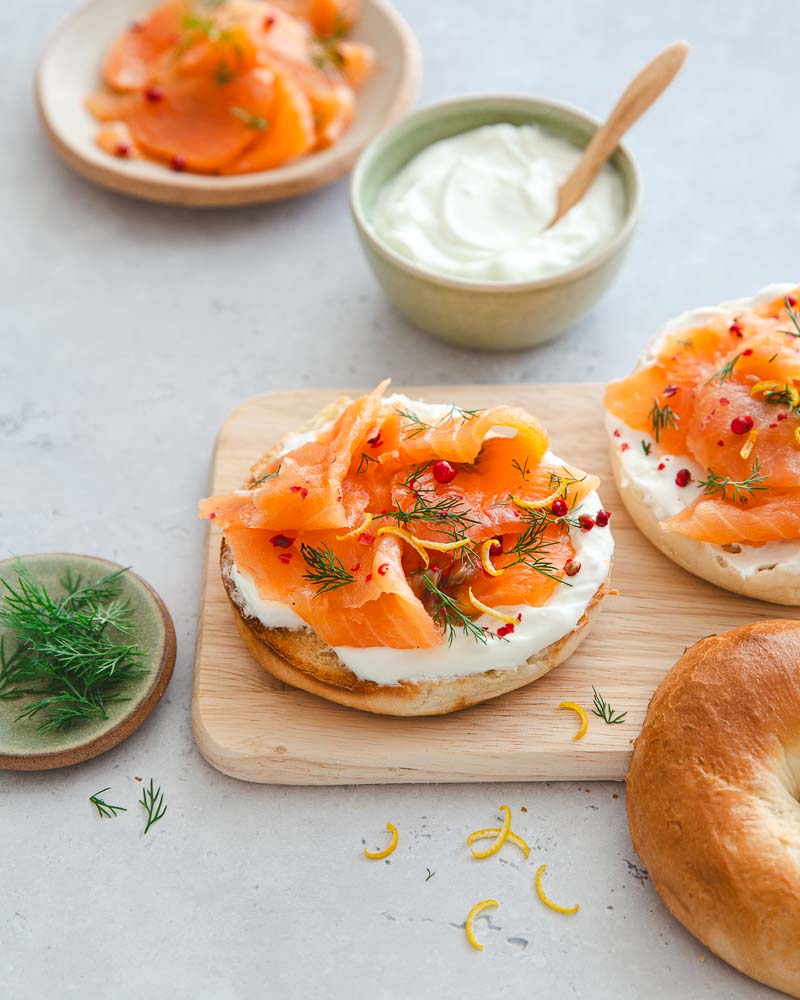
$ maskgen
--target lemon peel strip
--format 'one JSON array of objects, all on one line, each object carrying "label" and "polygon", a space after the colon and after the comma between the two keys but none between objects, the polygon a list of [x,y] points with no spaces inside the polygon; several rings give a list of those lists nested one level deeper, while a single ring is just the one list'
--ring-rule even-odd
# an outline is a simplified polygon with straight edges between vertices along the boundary
[{"label": "lemon peel strip", "polygon": [[497,577],[503,574],[504,570],[495,567],[491,559],[491,549],[496,543],[496,539],[490,538],[485,541],[481,546],[480,555],[482,567],[490,576]]},{"label": "lemon peel strip", "polygon": [[474,920],[486,909],[499,907],[498,901],[493,899],[488,899],[477,903],[468,913],[465,924],[465,929],[467,938],[471,946],[475,949],[480,951],[484,950],[484,945],[477,941],[474,935]]},{"label": "lemon peel strip", "polygon": [[562,481],[560,479],[558,489],[545,498],[535,501],[528,501],[513,495],[511,497],[512,503],[519,508],[525,510],[539,510],[549,506],[557,499],[561,496]]},{"label": "lemon peel strip", "polygon": [[748,459],[755,445],[759,432],[757,428],[752,428],[748,434],[747,438],[740,452],[740,457],[743,459]]},{"label": "lemon peel strip", "polygon": [[[476,830],[470,834],[467,839],[470,846],[476,841],[481,839],[485,839],[490,837],[495,838],[501,833],[501,828],[497,827]],[[522,851],[526,860],[530,854],[530,847],[524,839],[512,831],[508,832],[507,843],[512,843]]]},{"label": "lemon peel strip", "polygon": [[751,388],[751,397],[755,397],[763,394],[769,403],[769,396],[778,395],[782,397],[781,402],[786,402],[789,406],[793,407],[797,406],[800,401],[800,392],[791,383],[772,380],[765,380],[759,382]]},{"label": "lemon peel strip", "polygon": [[510,616],[502,613],[478,600],[474,595],[471,586],[468,590],[468,594],[470,602],[475,609],[494,618],[509,624],[516,624],[518,620],[516,616]]},{"label": "lemon peel strip", "polygon": [[505,805],[501,805],[499,811],[504,813],[504,820],[503,825],[499,830],[497,837],[491,845],[484,850],[477,851],[472,848],[470,839],[468,836],[468,842],[471,852],[476,859],[484,859],[498,852],[509,836],[512,816],[510,808]]},{"label": "lemon peel strip", "polygon": [[377,535],[392,535],[400,538],[407,542],[417,553],[421,557],[426,568],[429,566],[430,561],[427,553],[420,543],[418,539],[409,532],[402,528],[393,526],[385,526],[378,529]]},{"label": "lemon peel strip", "polygon": [[364,855],[371,860],[378,860],[383,859],[392,854],[398,845],[399,836],[397,828],[391,823],[387,822],[386,829],[391,833],[391,839],[389,845],[384,849],[373,853],[364,847]]},{"label": "lemon peel strip", "polygon": [[537,895],[541,902],[550,909],[561,914],[571,915],[577,913],[579,909],[579,904],[576,904],[572,907],[564,907],[551,900],[546,894],[542,886],[542,878],[547,868],[547,864],[541,864],[536,872],[535,879],[535,886]]},{"label": "lemon peel strip", "polygon": [[363,522],[355,528],[342,535],[337,535],[335,540],[341,541],[350,539],[364,533],[371,523],[373,519],[371,513],[366,513]]},{"label": "lemon peel strip", "polygon": [[577,703],[570,701],[564,701],[559,704],[559,709],[567,709],[573,711],[578,715],[581,724],[576,734],[572,737],[573,741],[582,739],[586,734],[588,727],[588,716],[584,708]]}]

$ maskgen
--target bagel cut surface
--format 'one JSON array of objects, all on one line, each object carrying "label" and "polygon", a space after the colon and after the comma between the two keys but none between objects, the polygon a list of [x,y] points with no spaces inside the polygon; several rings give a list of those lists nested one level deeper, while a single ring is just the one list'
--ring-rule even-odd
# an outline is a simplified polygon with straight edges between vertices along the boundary
[{"label": "bagel cut surface", "polygon": [[647,868],[660,897],[673,915],[714,953],[750,977],[796,997],[800,996],[800,735],[800,621],[780,620],[749,625],[705,638],[686,651],[657,689],[636,743],[627,780],[627,810],[633,844]]}]

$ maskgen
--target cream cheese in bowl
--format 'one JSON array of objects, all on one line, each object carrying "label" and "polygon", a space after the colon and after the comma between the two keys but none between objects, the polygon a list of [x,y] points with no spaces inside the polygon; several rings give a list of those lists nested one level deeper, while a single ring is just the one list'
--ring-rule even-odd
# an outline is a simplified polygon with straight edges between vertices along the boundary
[{"label": "cream cheese in bowl", "polygon": [[436,273],[483,282],[519,282],[546,278],[568,270],[611,241],[624,223],[627,201],[621,177],[613,167],[605,165],[582,200],[550,229],[546,228],[556,209],[558,188],[579,160],[582,149],[536,125],[490,124],[434,143],[412,158],[380,191],[370,223],[377,238],[410,262]]}]

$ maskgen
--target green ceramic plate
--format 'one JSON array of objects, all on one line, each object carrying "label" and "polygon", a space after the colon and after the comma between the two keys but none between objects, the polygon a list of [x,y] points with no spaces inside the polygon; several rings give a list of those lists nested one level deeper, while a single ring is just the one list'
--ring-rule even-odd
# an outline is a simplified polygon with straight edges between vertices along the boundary
[{"label": "green ceramic plate", "polygon": [[[130,602],[133,637],[142,650],[142,674],[130,683],[127,692],[130,700],[109,704],[107,719],[79,723],[63,733],[53,732],[43,735],[37,731],[41,719],[16,721],[24,700],[0,700],[0,769],[41,770],[66,766],[92,758],[116,745],[136,730],[152,711],[162,696],[172,676],[176,652],[174,627],[169,613],[160,598],[150,586],[133,572],[129,571],[123,576],[120,597]],[[52,596],[63,592],[59,582],[68,569],[89,581],[123,568],[116,563],[90,556],[57,553],[24,556],[19,560],[30,570],[37,582],[45,585]],[[15,559],[0,561],[0,579],[16,582]],[[13,650],[13,640],[6,634],[7,651]]]}]

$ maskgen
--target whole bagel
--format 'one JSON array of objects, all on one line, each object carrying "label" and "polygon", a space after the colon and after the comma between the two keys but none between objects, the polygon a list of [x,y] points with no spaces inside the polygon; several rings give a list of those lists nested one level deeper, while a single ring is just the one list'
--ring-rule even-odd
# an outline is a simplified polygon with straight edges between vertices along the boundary
[{"label": "whole bagel", "polygon": [[800,642],[800,622],[780,620],[749,625],[703,639],[684,653],[652,697],[627,778],[627,808],[632,840],[662,900],[675,917],[717,955],[748,976],[800,998]]}]

